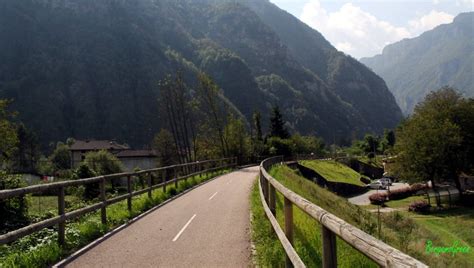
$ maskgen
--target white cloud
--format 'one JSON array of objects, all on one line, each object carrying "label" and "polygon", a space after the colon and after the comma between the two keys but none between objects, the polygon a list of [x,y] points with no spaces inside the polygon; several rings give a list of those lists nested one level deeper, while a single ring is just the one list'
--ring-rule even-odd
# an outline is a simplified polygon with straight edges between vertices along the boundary
[{"label": "white cloud", "polygon": [[335,45],[335,46],[338,50],[348,52],[352,51],[354,49],[352,45],[350,44],[352,43],[346,42],[340,42]]},{"label": "white cloud", "polygon": [[454,16],[444,12],[438,12],[434,10],[433,10],[428,14],[423,16],[417,19],[409,21],[410,31],[413,35],[418,35],[428,30],[430,30],[441,24],[449,23],[453,21]]},{"label": "white cloud", "polygon": [[319,0],[310,0],[304,7],[300,19],[307,24],[322,33],[336,48],[357,58],[365,56],[371,56],[380,53],[386,45],[400,40],[404,38],[414,37],[425,31],[433,28],[442,23],[448,23],[452,21],[453,16],[446,13],[433,10],[428,14],[419,17],[410,21],[406,27],[395,26],[388,22],[380,19],[351,3],[346,3],[338,10],[334,12],[329,12],[322,7]]},{"label": "white cloud", "polygon": [[470,9],[470,11],[473,11],[474,9],[474,0],[458,0],[457,2],[456,0],[456,5],[459,6],[464,6]]}]

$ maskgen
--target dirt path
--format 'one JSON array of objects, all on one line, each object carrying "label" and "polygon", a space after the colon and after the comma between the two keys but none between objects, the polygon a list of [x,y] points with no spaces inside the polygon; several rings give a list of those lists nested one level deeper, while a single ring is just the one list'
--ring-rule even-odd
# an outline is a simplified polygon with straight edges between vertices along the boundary
[{"label": "dirt path", "polygon": [[66,266],[71,267],[236,267],[248,267],[251,262],[249,210],[250,210],[249,197],[252,184],[258,174],[258,167],[251,167],[228,174],[206,184],[165,205],[112,236],[85,253]]}]

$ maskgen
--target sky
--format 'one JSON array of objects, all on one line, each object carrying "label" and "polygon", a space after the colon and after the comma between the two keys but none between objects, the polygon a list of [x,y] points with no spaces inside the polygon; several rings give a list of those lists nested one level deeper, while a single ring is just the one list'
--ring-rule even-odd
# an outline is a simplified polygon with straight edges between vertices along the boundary
[{"label": "sky", "polygon": [[274,4],[292,14],[308,25],[322,33],[329,42],[339,50],[356,58],[369,57],[380,54],[385,46],[403,39],[415,37],[428,30],[432,29],[441,24],[451,23],[454,17],[460,13],[473,11],[474,0],[360,0],[356,1],[328,0],[269,0]]}]

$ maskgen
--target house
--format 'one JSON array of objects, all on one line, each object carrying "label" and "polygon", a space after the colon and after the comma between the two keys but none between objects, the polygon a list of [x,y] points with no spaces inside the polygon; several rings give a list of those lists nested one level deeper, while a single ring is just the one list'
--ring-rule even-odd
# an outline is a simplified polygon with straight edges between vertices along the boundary
[{"label": "house", "polygon": [[72,163],[72,167],[77,167],[85,159],[85,155],[89,152],[96,151],[105,150],[116,156],[122,163],[125,171],[132,171],[136,168],[145,169],[151,169],[157,167],[158,158],[156,152],[152,150],[132,150],[129,146],[120,144],[114,141],[102,140],[76,140],[70,147]]},{"label": "house", "polygon": [[116,156],[123,164],[125,171],[134,171],[135,168],[138,168],[142,170],[156,168],[158,163],[158,156],[154,150],[125,150],[115,154]]},{"label": "house", "polygon": [[79,166],[80,162],[81,162],[85,159],[85,155],[89,152],[96,151],[105,150],[115,155],[123,151],[130,150],[129,146],[125,145],[121,145],[114,141],[102,140],[75,140],[73,144],[70,146],[72,166],[75,167]]}]

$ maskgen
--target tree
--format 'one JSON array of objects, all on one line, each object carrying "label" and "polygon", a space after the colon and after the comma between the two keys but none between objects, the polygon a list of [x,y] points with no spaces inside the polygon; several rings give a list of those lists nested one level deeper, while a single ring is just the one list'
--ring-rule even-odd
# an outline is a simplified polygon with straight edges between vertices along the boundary
[{"label": "tree", "polygon": [[15,113],[12,113],[7,110],[10,103],[10,101],[0,99],[0,166],[5,162],[3,161],[9,160],[14,152],[17,144],[18,143],[18,139],[15,127],[10,121],[13,117]]},{"label": "tree", "polygon": [[107,175],[111,174],[120,173],[124,170],[121,161],[117,157],[105,150],[94,152],[90,152],[85,155],[84,164],[88,166],[96,175]]},{"label": "tree", "polygon": [[[0,200],[0,232],[3,233],[7,231],[16,229],[21,226],[24,226],[28,221],[28,205],[25,196],[16,196],[18,197],[9,198],[4,200]],[[10,175],[5,172],[0,170],[0,190],[20,188],[26,186],[19,176],[14,175]]]},{"label": "tree", "polygon": [[36,135],[30,130],[25,127],[24,124],[18,124],[17,129],[18,145],[13,155],[13,166],[16,171],[22,173],[35,172],[38,161],[40,157],[40,148],[38,139]]},{"label": "tree", "polygon": [[72,168],[71,163],[72,160],[70,151],[68,146],[62,142],[58,142],[56,146],[56,148],[52,154],[49,158],[49,159],[52,163],[56,171],[59,170],[65,170],[70,169]]},{"label": "tree", "polygon": [[225,123],[225,119],[227,116],[227,112],[224,105],[220,102],[219,96],[221,93],[219,88],[209,76],[204,73],[198,73],[198,83],[197,92],[200,110],[204,117],[202,126],[206,126],[208,133],[212,136],[216,136],[217,142],[219,143],[222,156],[228,156],[228,145],[224,133]]},{"label": "tree", "polygon": [[253,121],[253,127],[251,140],[252,152],[251,154],[254,159],[252,159],[253,161],[257,160],[257,157],[265,154],[265,146],[263,138],[263,134],[261,126],[261,116],[260,112],[254,112],[254,113],[252,117]]},{"label": "tree", "polygon": [[253,125],[255,133],[255,139],[259,141],[263,141],[263,136],[261,124],[261,116],[260,112],[256,111],[257,112],[254,112],[252,117],[253,121]]},{"label": "tree", "polygon": [[175,164],[178,162],[178,157],[175,142],[174,144],[172,133],[165,129],[161,129],[159,133],[155,137],[153,141],[153,147],[156,151],[158,155],[159,161],[159,166],[167,166]]},{"label": "tree", "polygon": [[267,141],[268,150],[271,156],[272,155],[277,155],[290,156],[293,154],[294,150],[294,143],[289,139],[283,139],[279,137],[269,137]]},{"label": "tree", "polygon": [[376,153],[379,146],[379,139],[375,136],[371,134],[366,134],[364,138],[364,151],[367,153],[372,153],[372,154]]},{"label": "tree", "polygon": [[243,120],[240,118],[236,118],[231,115],[228,120],[228,122],[225,128],[224,134],[228,145],[228,151],[229,155],[237,157],[238,163],[242,163],[246,160],[250,153],[250,149],[249,142],[250,139],[247,133]]},{"label": "tree", "polygon": [[[90,200],[98,197],[100,193],[99,184],[100,183],[89,183],[84,186],[84,190],[83,195],[84,198]],[[85,163],[81,163],[79,167],[76,170],[74,174],[76,179],[81,179],[95,177],[96,173],[87,165]]]},{"label": "tree", "polygon": [[294,134],[290,139],[294,145],[293,150],[293,154],[313,154],[316,156],[322,156],[325,154],[324,149],[325,146],[323,141],[320,139],[314,136],[302,136],[299,134]]},{"label": "tree", "polygon": [[384,132],[383,139],[380,140],[378,150],[379,151],[383,153],[393,148],[394,145],[396,140],[395,139],[395,133],[393,130],[389,130],[385,129]]},{"label": "tree", "polygon": [[387,144],[389,147],[393,147],[395,145],[396,139],[395,132],[392,130],[385,130],[384,133],[384,138],[387,143]]},{"label": "tree", "polygon": [[464,99],[461,95],[451,88],[444,88],[439,91],[430,93],[423,102],[416,106],[413,115],[402,124],[397,131],[397,141],[395,145],[395,150],[398,154],[396,165],[396,172],[404,179],[412,181],[426,181],[430,180],[434,183],[441,181],[453,181],[459,189],[461,187],[458,178],[459,173],[463,171],[469,172],[473,167],[472,154],[474,150],[473,127],[474,117],[474,101],[470,99]]},{"label": "tree", "polygon": [[283,117],[278,106],[274,106],[272,110],[272,114],[270,120],[270,136],[273,137],[278,137],[282,139],[286,139],[290,137],[288,130],[285,127],[285,123],[283,119]]},{"label": "tree", "polygon": [[187,89],[180,72],[177,72],[176,76],[174,79],[169,75],[164,78],[159,84],[160,86],[160,98],[159,100],[161,105],[164,109],[168,126],[171,131],[177,153],[178,158],[181,163],[187,162],[191,162],[195,139],[195,133],[193,121],[191,117],[191,109],[186,92]]}]

